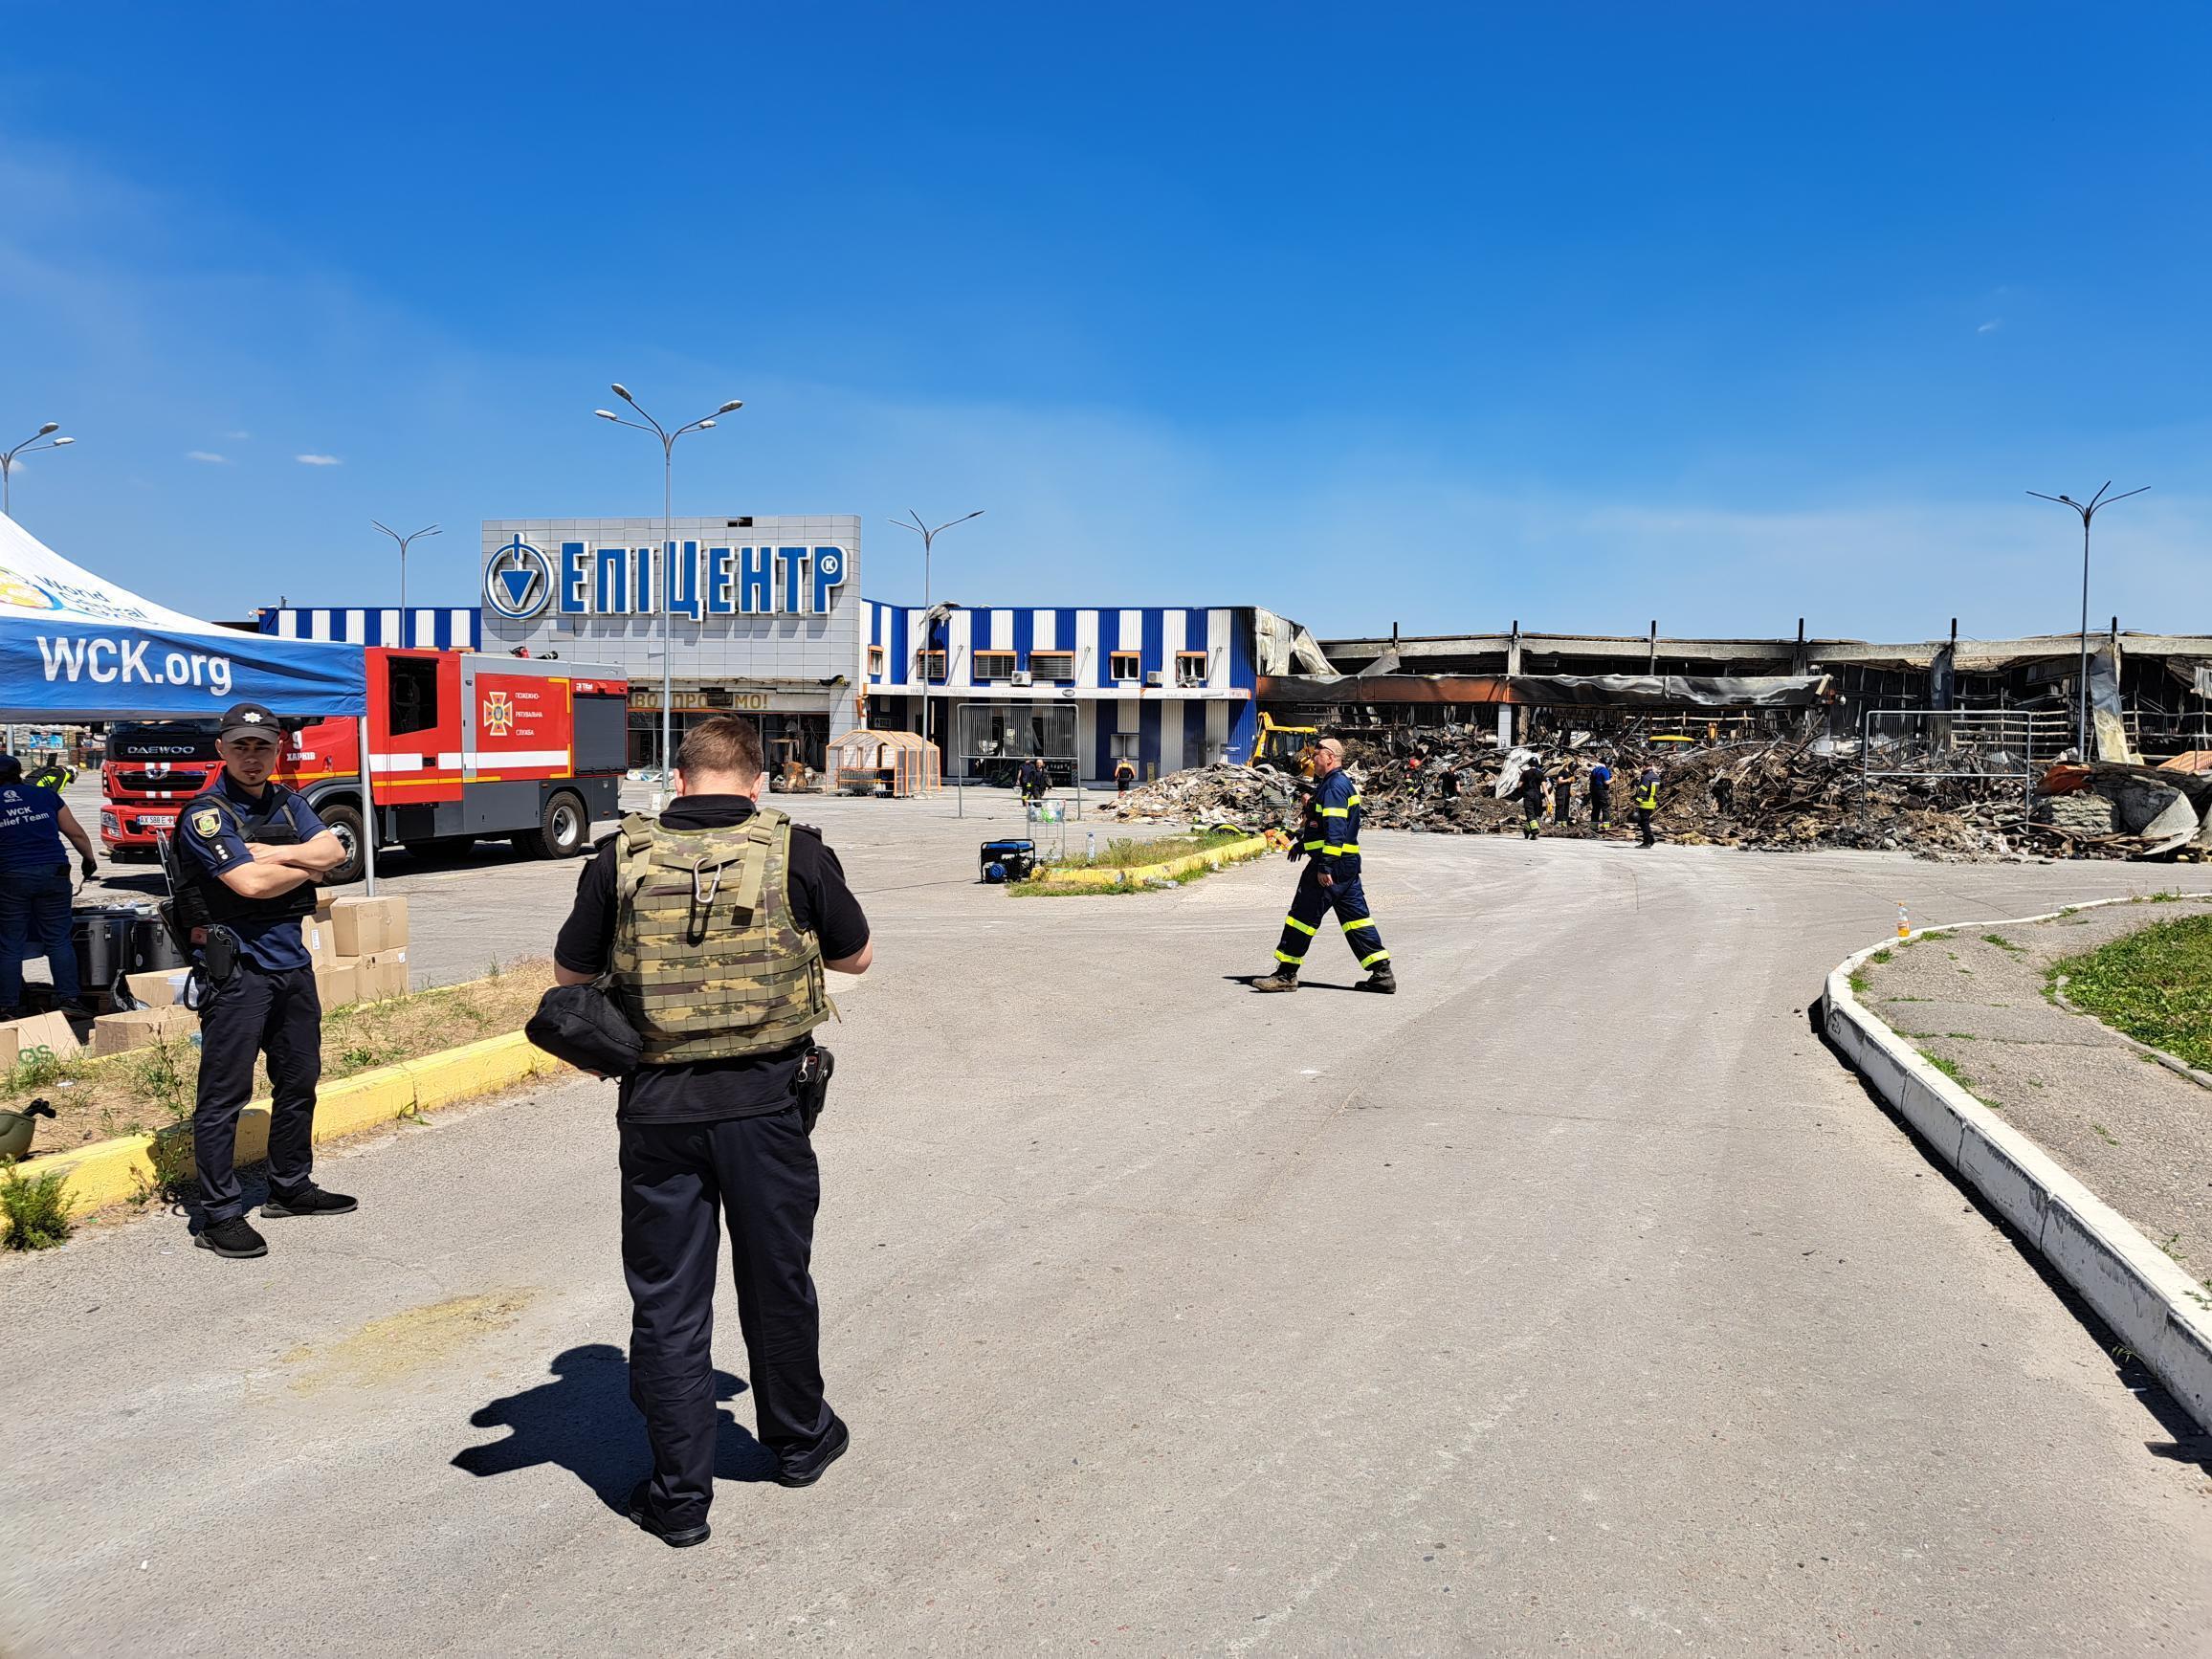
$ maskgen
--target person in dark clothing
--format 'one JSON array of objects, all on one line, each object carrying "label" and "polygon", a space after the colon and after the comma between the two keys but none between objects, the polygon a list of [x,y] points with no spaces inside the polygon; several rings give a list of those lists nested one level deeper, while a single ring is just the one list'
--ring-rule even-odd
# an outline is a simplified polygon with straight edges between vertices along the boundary
[{"label": "person in dark clothing", "polygon": [[1115,769],[1115,779],[1117,795],[1125,795],[1136,779],[1135,765],[1125,757],[1117,761]]},{"label": "person in dark clothing", "polygon": [[758,803],[765,778],[759,736],[749,720],[720,716],[687,734],[675,761],[675,797],[658,819],[631,816],[586,865],[553,953],[560,984],[587,984],[611,971],[617,997],[645,1040],[645,1064],[619,1082],[616,1104],[625,1274],[633,1303],[630,1396],[646,1419],[654,1468],[630,1495],[630,1518],[674,1547],[700,1543],[709,1536],[717,1412],[710,1338],[719,1230],[727,1225],[760,1443],[777,1458],[781,1485],[809,1486],[850,1445],[849,1429],[828,1405],[819,1362],[819,1313],[809,1267],[820,1178],[800,1096],[803,1066],[814,1064],[811,1028],[830,1012],[820,970],[864,973],[874,960],[869,925],[834,854],[816,832]]},{"label": "person in dark clothing", "polygon": [[1527,764],[1520,778],[1519,792],[1524,817],[1524,838],[1533,840],[1538,837],[1546,802],[1547,781],[1541,764],[1532,759]]},{"label": "person in dark clothing", "polygon": [[1050,789],[1050,775],[1041,761],[1034,756],[1024,761],[1018,774],[1018,785],[1022,799],[1027,803],[1041,801]]},{"label": "person in dark clothing", "polygon": [[72,889],[66,842],[77,851],[82,875],[89,881],[97,873],[97,862],[88,833],[54,790],[23,780],[21,763],[11,756],[0,755],[0,1019],[15,1016],[22,999],[22,965],[28,956],[44,955],[55,1000],[65,1010],[83,1012],[77,1002],[79,987],[71,920]]},{"label": "person in dark clothing", "polygon": [[1609,792],[1614,774],[1608,763],[1600,759],[1591,765],[1587,789],[1590,818],[1594,827],[1601,830],[1610,830]]},{"label": "person in dark clothing", "polygon": [[1564,828],[1571,822],[1573,788],[1577,768],[1574,761],[1570,759],[1563,763],[1557,776],[1554,786],[1554,821],[1557,826]]},{"label": "person in dark clothing", "polygon": [[1648,763],[1639,776],[1634,798],[1635,817],[1641,836],[1641,845],[1647,849],[1654,845],[1653,819],[1659,804],[1661,774],[1656,762]]}]

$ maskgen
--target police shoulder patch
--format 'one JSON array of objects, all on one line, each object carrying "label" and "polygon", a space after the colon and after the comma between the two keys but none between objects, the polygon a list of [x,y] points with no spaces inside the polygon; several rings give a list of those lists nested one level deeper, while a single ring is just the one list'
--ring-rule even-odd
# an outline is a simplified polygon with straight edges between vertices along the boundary
[{"label": "police shoulder patch", "polygon": [[191,833],[203,840],[214,839],[222,828],[222,815],[219,809],[212,806],[193,810],[188,817],[187,824]]}]

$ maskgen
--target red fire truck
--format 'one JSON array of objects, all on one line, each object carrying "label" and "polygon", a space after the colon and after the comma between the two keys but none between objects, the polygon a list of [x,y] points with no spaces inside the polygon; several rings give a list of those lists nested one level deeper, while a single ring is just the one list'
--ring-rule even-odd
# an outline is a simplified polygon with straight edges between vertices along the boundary
[{"label": "red fire truck", "polygon": [[[627,755],[628,682],[613,672],[562,661],[445,651],[369,648],[365,652],[377,844],[427,852],[501,836],[534,856],[560,859],[585,851],[593,820],[614,818]],[[158,836],[173,830],[177,809],[215,770],[212,720],[118,727],[103,770],[102,841],[118,855],[153,852]],[[359,879],[365,860],[358,723],[343,718],[292,727],[276,777],[300,793],[348,850],[348,861],[327,879],[334,885]]]}]

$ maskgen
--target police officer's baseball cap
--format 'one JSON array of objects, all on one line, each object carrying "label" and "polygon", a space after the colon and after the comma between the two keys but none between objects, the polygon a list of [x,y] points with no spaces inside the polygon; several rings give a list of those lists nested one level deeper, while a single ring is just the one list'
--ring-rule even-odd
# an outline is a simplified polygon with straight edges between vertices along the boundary
[{"label": "police officer's baseball cap", "polygon": [[17,782],[23,777],[24,769],[21,761],[12,755],[0,754],[0,785]]},{"label": "police officer's baseball cap", "polygon": [[220,738],[227,741],[245,737],[260,737],[275,744],[281,744],[282,731],[276,716],[263,705],[251,702],[241,702],[231,707],[222,716],[219,733]]}]

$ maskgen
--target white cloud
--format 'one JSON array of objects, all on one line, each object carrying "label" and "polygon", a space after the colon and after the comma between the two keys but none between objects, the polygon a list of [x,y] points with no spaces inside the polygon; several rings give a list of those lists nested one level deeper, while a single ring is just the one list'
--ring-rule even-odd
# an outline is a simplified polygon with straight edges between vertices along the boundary
[{"label": "white cloud", "polygon": [[325,467],[342,465],[340,458],[334,455],[316,453],[301,453],[295,456],[296,461],[301,464],[318,467]]},{"label": "white cloud", "polygon": [[1990,319],[1978,326],[1977,334],[1988,334],[1999,330],[2002,326],[2003,319]]},{"label": "white cloud", "polygon": [[231,464],[228,457],[216,453],[196,450],[188,452],[187,458],[197,462],[210,464]]}]

